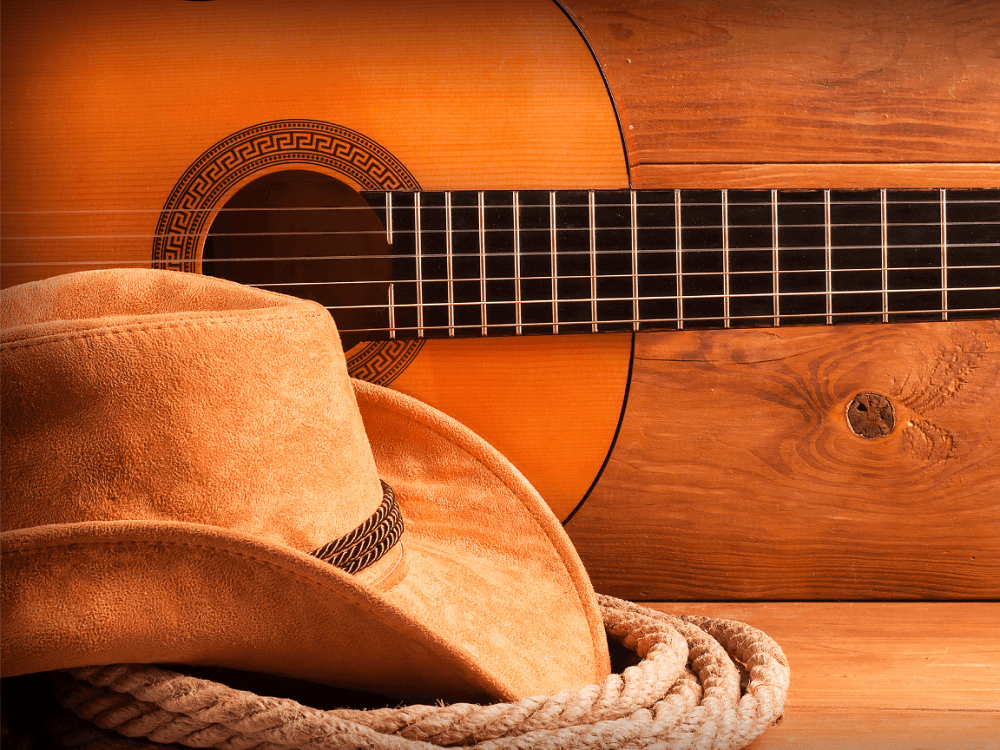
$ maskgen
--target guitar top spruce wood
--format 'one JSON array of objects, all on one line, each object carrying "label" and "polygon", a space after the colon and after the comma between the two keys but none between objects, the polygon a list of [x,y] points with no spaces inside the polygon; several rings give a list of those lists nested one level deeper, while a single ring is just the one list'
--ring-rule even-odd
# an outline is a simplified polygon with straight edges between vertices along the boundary
[{"label": "guitar top spruce wood", "polygon": [[2,285],[73,271],[124,265],[207,273],[319,300],[338,319],[353,374],[409,393],[462,420],[508,455],[562,517],[599,590],[635,599],[986,598],[1000,596],[1000,323],[1000,67],[989,46],[1000,32],[1000,12],[991,2],[777,2],[505,2],[272,2],[53,3],[3,0]]}]

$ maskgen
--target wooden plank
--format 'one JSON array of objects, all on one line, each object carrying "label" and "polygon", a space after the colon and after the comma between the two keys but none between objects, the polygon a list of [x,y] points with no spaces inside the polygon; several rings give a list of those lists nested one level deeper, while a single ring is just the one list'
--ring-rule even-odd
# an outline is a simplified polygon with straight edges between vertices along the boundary
[{"label": "wooden plank", "polygon": [[997,748],[1000,741],[1000,603],[669,603],[658,602],[646,605],[673,614],[694,614],[740,620],[762,629],[779,643],[791,664],[791,682],[784,721],[768,730],[750,747],[756,750],[776,750],[780,748],[806,748],[819,750],[921,748]]},{"label": "wooden plank", "polygon": [[593,46],[607,77],[624,129],[634,183],[647,186],[647,164],[821,163],[997,163],[1000,128],[1000,60],[993,53],[992,41],[1000,32],[1000,5],[969,0],[944,3],[927,0],[899,3],[889,0],[656,0],[625,4],[615,0],[566,0],[567,7]]},{"label": "wooden plank", "polygon": [[770,728],[748,747],[753,750],[915,750],[997,750],[997,738],[1000,734],[1000,714],[995,711],[922,710],[902,711],[877,709],[851,710],[825,708],[801,710],[790,714],[778,726]]},{"label": "wooden plank", "polygon": [[695,188],[700,189],[773,188],[777,186],[794,189],[913,188],[931,187],[974,188],[991,188],[1000,184],[1000,163],[961,164],[957,163],[914,164],[846,163],[812,164],[785,163],[781,164],[658,164],[642,165],[633,171],[633,181],[636,187],[651,189]]},{"label": "wooden plank", "polygon": [[788,658],[792,671],[788,715],[795,709],[976,710],[1000,710],[1000,602],[802,602],[758,603],[734,602],[652,602],[644,605],[664,612],[739,620],[762,630],[778,642]]},{"label": "wooden plank", "polygon": [[[1000,597],[1000,383],[1000,320],[963,322],[646,333],[637,336],[630,395],[616,446],[599,483],[567,528],[598,590],[628,599],[796,600],[807,599],[979,599]],[[853,433],[846,415],[847,405],[861,392],[883,393],[895,407],[895,426],[888,436],[869,440]]]}]

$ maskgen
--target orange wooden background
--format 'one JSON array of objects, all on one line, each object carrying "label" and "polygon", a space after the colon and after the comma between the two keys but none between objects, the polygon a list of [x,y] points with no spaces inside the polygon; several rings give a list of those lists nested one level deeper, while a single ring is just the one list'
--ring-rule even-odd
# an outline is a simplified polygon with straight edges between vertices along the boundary
[{"label": "orange wooden background", "polygon": [[890,187],[899,186],[996,187],[1000,182],[1000,78],[995,40],[1000,32],[1000,12],[994,2],[921,0],[651,0],[623,3],[612,0],[567,0],[564,4],[592,44],[613,92],[626,141],[633,187]]},{"label": "orange wooden background", "polygon": [[[637,334],[629,398],[617,443],[600,481],[567,527],[600,590],[636,599],[975,599],[1000,597],[1000,443],[994,426],[1000,418],[1000,327],[992,322]],[[607,0],[567,0],[566,6],[592,45],[614,96],[625,137],[632,185],[641,188],[834,187],[1000,187],[1000,58],[994,52],[1000,29],[1000,4],[975,2],[855,0],[653,0],[624,4]],[[903,415],[892,436],[868,442],[850,432],[844,412],[851,397],[866,389],[885,394]]]}]

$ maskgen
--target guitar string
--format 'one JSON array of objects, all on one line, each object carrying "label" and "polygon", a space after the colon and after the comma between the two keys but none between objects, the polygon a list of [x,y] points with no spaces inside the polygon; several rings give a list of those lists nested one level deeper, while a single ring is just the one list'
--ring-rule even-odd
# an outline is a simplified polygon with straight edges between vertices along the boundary
[{"label": "guitar string", "polygon": [[[905,243],[898,245],[889,245],[884,235],[888,227],[930,227],[939,228],[943,236],[945,228],[967,226],[992,226],[997,223],[992,221],[958,222],[889,222],[884,212],[887,205],[904,205],[914,208],[924,205],[938,205],[931,200],[944,201],[940,191],[934,191],[938,197],[932,198],[929,190],[927,196],[930,200],[924,201],[916,200],[912,197],[901,201],[888,201],[883,190],[880,203],[869,201],[841,201],[831,202],[829,192],[824,192],[824,202],[802,201],[786,201],[778,205],[792,211],[796,206],[817,205],[824,206],[827,212],[824,223],[799,224],[761,223],[754,224],[692,225],[681,228],[691,230],[726,230],[726,240],[730,235],[728,229],[779,229],[825,228],[828,236],[825,247],[828,256],[833,248],[832,241],[829,235],[833,226],[837,228],[880,228],[883,232],[883,241],[879,246],[869,245],[837,245],[836,250],[850,250],[881,249],[884,255],[888,249],[905,251],[920,248],[941,248],[940,243],[926,244]],[[807,269],[768,269],[740,271],[700,271],[687,274],[698,278],[720,276],[727,278],[740,275],[749,276],[769,274],[779,271],[784,274],[807,274],[826,273],[828,280],[826,294],[832,297],[832,293],[858,295],[881,293],[884,298],[890,291],[894,294],[923,292],[992,291],[997,287],[982,286],[974,287],[950,287],[944,284],[941,288],[925,287],[890,289],[884,273],[891,272],[937,270],[937,266],[890,266],[885,258],[879,267],[863,268],[834,268],[828,257],[825,268]],[[633,255],[633,267],[639,255],[659,255],[669,259],[669,253],[677,251],[672,248],[648,248],[640,250],[633,248],[629,251],[609,250],[597,250],[593,242],[596,232],[629,231],[633,236],[640,230],[674,229],[674,226],[638,226],[638,222],[633,220],[629,225],[612,227],[595,225],[594,217],[595,207],[594,196],[596,191],[589,191],[591,218],[587,227],[548,227],[511,229],[506,227],[492,228],[481,226],[471,230],[429,230],[418,234],[418,230],[402,231],[397,234],[415,234],[419,241],[433,233],[445,234],[448,238],[463,231],[479,233],[482,245],[485,232],[495,232],[509,234],[513,231],[520,237],[522,232],[536,231],[550,233],[554,231],[566,232],[586,231],[591,238],[592,246],[589,251],[563,251],[559,257],[589,254],[592,259],[599,252],[601,257],[629,252]],[[872,290],[858,289],[833,291],[829,289],[829,276],[834,273],[839,274],[873,272],[882,271],[883,283],[880,289]],[[840,206],[849,205],[874,207],[882,204],[882,219],[879,223],[867,222],[835,223],[830,221],[830,209],[832,205]],[[510,256],[517,260],[528,259],[534,255],[549,256],[549,252],[534,253],[530,252],[499,253],[486,251],[485,247],[481,247],[478,252],[434,254],[423,253],[421,257],[430,259],[445,258],[449,263],[455,258],[485,256],[495,260]],[[303,261],[340,260],[345,261],[372,260],[378,258],[398,259],[404,262],[413,257],[405,254],[394,254],[389,256],[304,256],[297,258],[271,258],[270,260],[298,260]],[[407,209],[411,209],[416,220],[436,211],[444,211],[446,220],[452,216],[455,210],[467,209],[476,210],[475,207],[453,207],[449,212],[447,206],[421,206],[415,194],[415,207],[396,208],[408,213]],[[593,268],[591,274],[584,276],[554,275],[546,276],[522,276],[522,278],[490,277],[489,281],[554,280],[588,279],[593,283],[598,275]],[[5,239],[37,240],[48,239],[102,239],[149,238],[157,235],[101,235],[93,236],[79,235],[75,236],[36,237],[9,237]],[[686,252],[722,253],[724,258],[730,257],[730,253],[737,254],[758,251],[768,252],[774,248],[766,247],[740,247],[686,249]],[[229,233],[229,236],[261,236],[358,235],[366,232],[348,232]],[[735,293],[739,298],[758,297],[777,298],[784,295],[795,296],[814,296],[824,294],[820,292],[798,291],[800,292]],[[254,286],[274,287],[313,286],[319,284],[360,284],[383,283],[364,280],[343,282],[302,282],[269,284],[265,283]],[[654,300],[658,298],[637,296],[622,298],[597,297],[595,289],[590,297],[578,300],[588,302],[593,306],[598,302],[621,301],[630,301],[636,304],[641,300]],[[290,211],[371,210],[387,210],[379,207],[357,206],[353,207],[302,207],[277,209]],[[633,206],[640,206],[644,209],[660,207],[675,209],[675,204],[635,203],[636,191],[617,191],[612,193],[623,197],[630,196]],[[629,276],[635,281],[639,278],[671,278],[669,273],[638,273],[634,266]],[[461,277],[454,279],[450,273],[448,279],[427,279],[426,283],[448,283],[449,287],[456,282],[480,280],[476,276],[469,279]],[[975,248],[994,247],[1000,243],[949,243],[949,248],[971,247]],[[202,263],[222,262],[261,261],[267,258],[228,258],[224,259],[202,259]],[[995,201],[983,200],[968,201],[951,197],[947,204],[954,206],[964,204],[990,204]],[[720,203],[692,201],[682,204],[679,208],[702,206],[726,206],[726,200]],[[775,248],[779,251],[808,251],[822,249],[812,245],[784,247]],[[767,203],[739,202],[730,205],[738,211],[739,207],[754,205],[775,208],[773,201]],[[599,207],[603,210],[625,209],[626,205],[613,203],[602,203]],[[955,265],[954,269],[988,269],[994,266],[966,265]],[[578,204],[564,204],[556,208],[586,210],[586,206]],[[489,210],[517,209],[516,205],[504,205],[490,205]],[[57,263],[43,261],[30,264],[16,264],[4,263],[0,265],[59,265]],[[357,309],[361,307],[385,307],[385,305],[367,306],[341,306],[330,309]],[[114,210],[73,211],[72,213],[114,213]],[[622,278],[626,275],[610,274],[599,274],[601,279]],[[0,213],[11,214],[50,213],[71,213],[67,212],[8,212]],[[551,206],[523,206],[528,209],[551,210]],[[440,193],[449,204],[449,199],[457,190]],[[115,264],[113,260],[92,262],[98,264]],[[467,304],[483,305],[487,300],[478,300]],[[702,298],[719,299],[718,295],[703,295]],[[120,211],[129,213],[144,212],[140,209]],[[404,283],[422,285],[419,281],[397,282],[392,283]],[[244,211],[249,209],[223,209],[218,211]],[[493,304],[512,304],[511,302],[488,301]],[[275,209],[261,208],[248,210],[271,211]],[[185,235],[173,233],[165,236],[180,237]],[[383,230],[374,230],[370,234],[382,234]],[[575,300],[552,300],[552,302],[571,302]],[[510,193],[516,201],[520,193]],[[64,265],[74,265],[74,261],[66,261]],[[150,261],[129,261],[118,262],[138,262],[144,264]],[[698,296],[685,297],[685,299],[698,299]],[[207,212],[214,209],[199,209]],[[143,211],[150,214],[154,210]],[[485,208],[480,205],[479,212]],[[413,263],[419,262],[415,257]],[[638,323],[633,319],[632,324]],[[518,304],[516,299],[513,304]]]},{"label": "guitar string", "polygon": [[[385,229],[365,230],[303,230],[276,232],[210,232],[203,235],[207,237],[283,237],[385,235]],[[2,240],[127,239],[137,239],[201,237],[203,233],[173,232],[159,233],[76,235],[0,235]],[[881,228],[884,224],[870,222],[840,223],[779,224],[779,230],[798,229],[818,229]],[[420,235],[424,237],[431,235],[479,234],[481,229],[477,228],[451,229],[426,228],[402,230],[394,229],[394,235]],[[730,224],[726,225],[714,224],[690,224],[682,227],[683,230],[698,230],[771,229],[771,224]],[[557,226],[555,231],[570,232],[628,232],[633,228],[629,225],[613,226]],[[896,228],[909,227],[928,227],[940,229],[941,221],[927,222],[889,222],[883,226]],[[997,220],[953,222],[948,222],[946,227],[983,226],[1000,226],[1000,216]],[[635,228],[640,231],[672,231],[675,226],[671,225],[640,225]],[[550,233],[551,227],[525,227],[521,226],[518,233]],[[514,229],[510,227],[484,227],[485,233],[514,233]]]},{"label": "guitar string", "polygon": [[[246,286],[270,288],[274,287],[362,285],[387,283],[416,284],[416,279],[352,279],[348,280],[333,280],[274,282],[266,281],[245,283]],[[588,280],[592,278],[590,274],[576,274],[556,275],[546,274],[533,276],[522,273],[519,277],[499,275],[486,277],[489,282],[545,281]],[[882,270],[880,266],[868,267],[778,269],[781,275],[816,274],[830,271],[834,274],[845,273],[878,273]],[[774,269],[718,271],[708,270],[685,271],[683,275],[692,277],[707,276],[770,276]],[[674,271],[608,273],[597,276],[599,280],[614,279],[649,278],[654,279],[674,277],[678,274]],[[480,276],[453,276],[423,277],[422,284],[453,282],[479,283]],[[889,266],[888,272],[917,271],[938,273],[941,269],[935,266]],[[949,270],[994,270],[1000,267],[996,265],[963,265],[951,266]]]},{"label": "guitar string", "polygon": [[[788,291],[748,293],[730,293],[730,304],[756,300],[773,300],[786,299],[807,302],[830,299],[832,309],[839,297],[848,297],[848,301],[859,303],[877,296],[876,304],[871,309],[853,312],[834,309],[807,313],[781,313],[780,318],[825,317],[836,317],[856,315],[875,315],[918,314],[939,315],[942,311],[940,306],[933,308],[895,308],[883,302],[884,289],[871,289],[859,291],[835,290],[831,292]],[[416,326],[409,327],[399,324],[399,314],[406,310],[422,310],[425,316],[436,310],[446,310],[452,316],[458,309],[484,306],[494,311],[503,308],[517,310],[534,309],[538,311],[548,307],[553,300],[546,298],[520,300],[474,300],[451,303],[444,302],[394,303],[392,309],[396,318],[395,331],[418,330]],[[686,303],[701,301],[722,303],[722,296],[718,294],[686,294],[681,297],[674,295],[624,296],[599,298],[585,297],[561,298],[554,301],[558,304],[600,305],[604,303],[626,303],[635,304],[682,301]],[[629,322],[646,324],[660,319],[643,315],[638,319],[607,321],[592,313],[590,318],[575,321],[560,319],[560,324],[578,322],[593,326],[610,322]],[[376,311],[390,309],[385,303],[365,305],[324,305],[331,314],[365,310]],[[981,306],[959,307],[952,303],[950,313],[980,313],[1000,311],[1000,306]],[[888,299],[896,302],[899,294],[918,292],[940,294],[942,289],[926,288],[922,289],[889,290]],[[758,317],[773,318],[775,313],[759,314],[747,314],[736,311],[730,313],[730,320],[741,321]],[[1000,286],[993,287],[951,288],[950,293],[966,291],[999,291]],[[698,316],[686,316],[681,320],[715,319],[724,320],[723,315],[706,314]],[[386,327],[360,328],[350,326],[343,329],[350,332],[386,331]],[[425,321],[419,330],[438,330],[461,326],[457,323],[441,326],[429,326]],[[486,327],[518,327],[516,322],[488,322]],[[531,322],[522,318],[520,326],[554,325],[550,322]],[[483,327],[481,321],[467,327]]]},{"label": "guitar string", "polygon": [[[743,299],[784,297],[807,298],[823,298],[828,295],[864,297],[868,295],[926,293],[999,291],[1000,286],[955,286],[944,288],[939,286],[892,288],[885,289],[881,286],[869,289],[831,290],[804,290],[757,292],[731,292],[729,297]],[[722,301],[722,293],[701,294],[621,296],[581,296],[556,298],[556,303],[591,303],[672,300],[681,299],[687,301],[700,299]],[[435,307],[470,307],[482,305],[484,299],[450,302],[444,301],[427,301],[419,303],[407,303],[397,302],[392,305],[395,310]],[[554,300],[547,297],[512,299],[485,299],[487,305],[547,305]],[[312,286],[322,284],[338,285],[340,282],[253,283],[246,286],[261,288],[296,286]],[[328,310],[341,310],[381,309],[389,307],[385,302],[357,305],[325,305]],[[721,276],[721,272],[691,272],[684,275],[691,282],[696,282],[704,277]],[[353,284],[390,283],[397,287],[416,284],[417,282],[382,281],[378,282],[342,282]],[[649,274],[646,278],[671,279],[673,274]],[[433,283],[447,284],[448,278],[420,282],[426,286]],[[454,282],[478,283],[478,278],[450,280]],[[535,281],[548,282],[551,277],[531,277]],[[589,280],[590,276],[576,276],[569,279]],[[822,269],[811,271],[799,271],[799,273],[823,273]],[[631,275],[617,275],[612,278],[631,278]],[[990,308],[971,308],[959,308],[965,311]],[[750,272],[765,276],[769,272]],[[861,269],[876,272],[880,269]],[[501,280],[510,281],[515,279],[508,278]],[[933,271],[938,269],[920,269]]]},{"label": "guitar string", "polygon": [[[723,320],[721,313],[699,316],[687,316],[683,318],[665,316],[651,317],[639,322],[648,331],[650,326],[667,323],[710,323]],[[595,324],[599,326],[618,326],[631,325],[635,322],[630,318],[620,318],[593,321],[589,317],[571,321],[561,317],[558,326],[579,326],[581,331]],[[896,322],[903,320],[921,321],[913,320],[914,316],[939,315],[940,309],[925,308],[921,309],[888,310],[888,315]],[[836,319],[857,318],[880,318],[885,312],[880,308],[864,311],[835,311],[832,315]],[[451,328],[470,331],[483,328],[483,322],[465,324],[457,323],[453,326],[445,325],[424,325],[423,332],[447,331]],[[798,313],[782,313],[780,317],[782,321],[789,319],[822,321],[826,316],[825,309],[816,312]],[[755,320],[773,321],[774,313],[759,313],[734,317],[739,322]],[[348,332],[359,334],[383,334],[388,331],[385,327],[343,329]],[[536,322],[522,321],[522,328],[552,329],[556,326],[550,321]],[[514,329],[515,325],[512,321],[486,323],[486,327],[494,329]],[[1000,312],[1000,306],[956,311],[960,313],[987,312]],[[417,332],[415,326],[397,326],[396,333],[405,332]],[[603,332],[615,332],[604,328]],[[711,327],[721,328],[720,324]]]},{"label": "guitar string", "polygon": [[[175,262],[218,263],[286,261],[333,261],[414,260],[417,256],[410,254],[398,253],[394,254],[293,256],[274,256],[219,258],[166,259],[138,258],[59,260],[42,260],[26,262],[0,262],[0,266],[7,267],[74,265],[119,265]],[[719,248],[683,248],[683,254],[728,252],[734,254],[757,252],[772,252],[772,246],[730,246],[727,252]],[[452,258],[478,258],[482,256],[497,260],[515,257],[513,252],[478,251],[468,252],[454,251]],[[896,245],[890,244],[889,250],[904,251],[926,249],[940,250],[940,243],[908,243]],[[982,242],[960,243],[948,242],[949,250],[962,248],[981,249],[1000,247],[1000,242]],[[880,250],[881,244],[841,245],[834,244],[831,248],[835,251],[862,250]],[[823,245],[797,245],[793,246],[779,246],[778,250],[787,252],[824,251]],[[654,256],[677,252],[673,247],[641,249],[637,251],[639,256]],[[600,258],[615,255],[630,256],[633,252],[629,249],[614,250],[607,249],[597,251]],[[541,251],[523,251],[517,255],[522,259],[531,257],[548,258],[552,255],[549,250]],[[560,249],[557,258],[577,256],[589,256],[589,250],[579,251]],[[420,257],[423,261],[445,259],[449,257],[446,253],[431,253],[423,252]],[[962,268],[962,264],[950,264],[951,268]]]},{"label": "guitar string", "polygon": [[[344,312],[358,310],[389,310],[397,314],[406,309],[423,310],[483,307],[493,309],[515,305],[540,307],[561,304],[644,303],[682,300],[688,302],[699,300],[721,302],[723,297],[717,293],[705,294],[659,295],[608,297],[583,297],[522,299],[519,303],[509,299],[480,299],[450,303],[430,301],[419,303],[383,303],[364,305],[325,305],[326,310]],[[742,301],[757,299],[775,300],[786,298],[802,301],[821,300],[830,295],[858,300],[875,295],[895,297],[902,294],[923,293],[1000,292],[1000,286],[974,286],[970,287],[920,287],[893,289],[877,288],[856,290],[811,290],[755,292],[730,292],[730,300]],[[596,326],[608,324],[629,323],[646,325],[650,323],[723,319],[715,314],[674,318],[643,317],[639,322],[631,318],[619,320],[589,319],[577,321],[561,319],[560,323]],[[859,311],[832,311],[832,317],[941,314],[941,307],[920,309],[893,309],[885,301],[875,309]],[[1000,311],[998,306],[978,306],[960,307],[952,297],[949,313],[983,313]],[[395,332],[434,330],[448,330],[449,326],[422,325],[408,327],[400,324],[397,317]],[[507,322],[480,322],[468,325],[454,324],[453,328],[482,328],[484,333],[487,327],[502,328],[515,325]],[[824,318],[826,310],[808,313],[781,313],[780,319],[809,318]],[[774,313],[752,314],[731,314],[733,320],[773,319]],[[344,327],[344,331],[359,333],[388,331],[385,327],[366,328]],[[720,276],[719,272],[690,272],[685,275],[690,282],[704,276]],[[554,326],[551,322],[522,321],[522,327]],[[806,269],[799,273],[823,273],[823,269]],[[655,277],[668,279],[677,274],[650,274]],[[288,286],[280,284],[250,284],[257,287]],[[412,282],[391,282],[392,287],[417,283]],[[478,278],[454,280],[478,283]],[[546,282],[551,277],[530,277]],[[857,269],[861,271],[877,272],[881,269]],[[447,283],[448,279],[438,279],[436,283]],[[424,286],[435,282],[424,280]],[[751,272],[764,275],[768,272]],[[306,281],[300,286],[310,286]],[[590,279],[586,276],[575,278]],[[922,268],[918,270],[937,270]]]},{"label": "guitar string", "polygon": [[[266,207],[222,208],[209,207],[205,208],[85,209],[1,210],[0,215],[8,215],[134,213],[158,214],[169,213],[277,212],[294,211],[384,211],[386,206],[359,206]],[[887,200],[887,206],[938,206],[938,197],[925,200]],[[997,204],[997,199],[968,200],[954,199],[948,195],[948,206],[986,204]],[[821,207],[825,204],[821,201],[779,201],[779,207],[790,209],[799,206],[814,206]],[[858,206],[879,207],[878,200],[858,201],[843,201],[831,200],[832,206]],[[675,208],[674,201],[666,202],[637,203],[637,208]],[[710,202],[682,202],[682,207],[721,207],[722,201]],[[770,208],[771,202],[731,202],[730,207],[755,206]],[[628,201],[621,203],[597,203],[598,208],[629,208]],[[586,209],[587,203],[557,203],[557,209],[573,208]],[[532,204],[519,203],[521,209],[537,209],[548,210],[548,203]],[[424,191],[422,195],[438,195],[474,192],[470,191]],[[513,204],[486,204],[485,209],[513,209]],[[452,209],[477,210],[476,205],[453,204]],[[422,209],[443,211],[445,206],[423,204]],[[413,206],[394,204],[391,209],[398,211],[413,209]],[[392,195],[415,195],[415,193],[399,192]],[[517,191],[522,194],[534,191]],[[969,188],[977,191],[985,189]],[[640,190],[637,195],[644,194]],[[627,196],[627,192],[621,194]]]},{"label": "guitar string", "polygon": [[[470,307],[483,305],[547,305],[552,302],[561,303],[643,302],[669,300],[722,300],[722,294],[703,294],[618,296],[614,297],[588,296],[552,299],[548,297],[514,299],[493,299],[449,302],[395,303],[390,306],[395,310],[437,307]],[[766,298],[822,298],[829,295],[862,298],[867,295],[931,293],[950,293],[1000,291],[1000,286],[939,286],[887,288],[880,286],[868,289],[830,290],[805,290],[758,292],[730,291],[730,297],[741,299]],[[418,285],[416,280],[382,280],[250,283],[245,285],[260,288],[275,288],[390,284],[398,288]],[[692,283],[714,277],[733,276],[771,276],[772,270],[767,269],[743,271],[688,271],[683,275]],[[662,273],[612,274],[601,276],[600,280],[642,278],[669,280],[677,278],[675,271]],[[433,284],[479,284],[480,277],[426,278],[419,282],[425,288]],[[521,276],[519,280],[546,283],[551,281],[592,280],[590,275],[555,276],[544,275],[540,276]],[[326,305],[327,309],[340,311],[384,309],[390,307],[384,302],[364,305]],[[877,267],[862,268],[832,269],[835,274],[866,274],[879,273],[884,269]],[[826,274],[826,268],[810,269],[788,269],[780,272],[787,275]],[[939,271],[937,267],[918,266],[914,267],[890,267],[888,271]],[[991,311],[994,307],[958,307],[953,309],[958,312]],[[951,270],[995,269],[997,266],[960,266]],[[491,277],[488,282],[517,282],[517,277]],[[928,312],[941,313],[940,308]],[[834,311],[834,315],[847,314]]]},{"label": "guitar string", "polygon": [[[886,291],[880,288],[868,290],[794,291],[731,293],[730,298],[746,299],[784,297],[824,299],[829,293],[835,296],[853,295],[863,297],[867,295],[881,295]],[[429,307],[468,307],[481,305],[481,300],[455,302],[451,306],[446,302],[398,303],[394,305],[397,312],[403,309],[425,309]],[[632,296],[604,297],[583,296],[570,298],[559,298],[556,302],[567,303],[633,302]],[[547,298],[523,299],[519,304],[512,300],[486,300],[487,304],[510,305],[549,304],[552,299]],[[362,305],[325,305],[327,309],[340,311],[387,308],[386,303],[374,304]],[[723,302],[723,294],[684,294],[681,298],[686,302],[694,300],[711,300]],[[940,293],[945,290],[930,287],[913,289],[889,289],[888,295],[919,292],[932,293]],[[979,291],[999,291],[1000,285],[987,287],[952,287],[948,292]],[[640,296],[638,301],[674,300],[679,299],[677,295]],[[880,305],[879,312],[884,311]],[[932,312],[942,312],[938,309]]]},{"label": "guitar string", "polygon": [[[332,286],[354,286],[390,284],[403,285],[417,285],[417,279],[352,279],[284,282],[276,281],[244,282],[245,286],[257,288],[282,288]],[[487,282],[521,282],[522,290],[527,282],[539,282],[589,280],[595,278],[588,274],[546,275],[531,276],[523,274],[519,276],[492,276],[487,278]],[[789,276],[827,274],[873,274],[882,272],[882,267],[854,267],[850,268],[832,268],[780,269],[779,274]],[[682,275],[694,281],[708,277],[742,276],[751,277],[771,277],[773,269],[732,271],[689,270]],[[673,271],[666,272],[638,272],[603,274],[596,277],[598,281],[617,279],[671,279],[679,275]],[[889,293],[932,291],[962,291],[991,290],[999,287],[985,286],[964,286],[887,288]],[[425,277],[419,283],[424,285],[437,284],[463,284],[480,283],[480,276],[454,276],[450,277]],[[888,272],[916,272],[938,273],[941,269],[937,266],[909,266],[895,267],[889,266]],[[953,266],[948,270],[995,270],[1000,266],[988,265],[970,265],[966,266]],[[847,293],[861,294],[882,290],[881,285],[876,289],[833,290],[834,294]],[[826,294],[826,291],[810,290],[794,293]],[[734,291],[733,296],[751,293]],[[597,296],[595,300],[602,301],[610,298]],[[646,299],[644,295],[634,295],[639,299]],[[550,296],[538,299],[550,300]],[[537,300],[521,300],[528,303]],[[512,303],[519,301],[515,299],[507,302]]]}]

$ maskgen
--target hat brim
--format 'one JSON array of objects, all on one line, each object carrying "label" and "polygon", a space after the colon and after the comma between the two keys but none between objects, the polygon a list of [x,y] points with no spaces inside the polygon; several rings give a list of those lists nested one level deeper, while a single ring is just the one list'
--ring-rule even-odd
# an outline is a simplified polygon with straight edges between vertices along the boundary
[{"label": "hat brim", "polygon": [[355,393],[381,479],[392,486],[404,516],[403,563],[383,586],[366,586],[356,578],[299,550],[226,529],[189,523],[144,521],[91,522],[38,527],[2,533],[2,676],[78,666],[125,662],[198,664],[264,672],[382,692],[457,700],[512,699],[567,689],[602,680],[608,671],[608,652],[602,622],[586,572],[557,520],[537,493],[508,461],[471,431],[436,410],[397,392],[354,380]]}]

